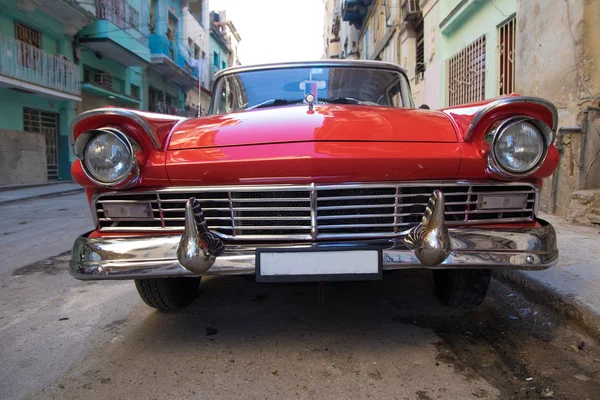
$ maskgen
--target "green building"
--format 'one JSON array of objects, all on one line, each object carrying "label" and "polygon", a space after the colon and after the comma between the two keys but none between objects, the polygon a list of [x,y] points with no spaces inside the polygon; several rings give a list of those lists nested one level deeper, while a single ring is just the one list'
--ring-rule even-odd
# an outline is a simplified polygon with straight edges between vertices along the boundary
[{"label": "green building", "polygon": [[76,105],[82,98],[80,66],[75,62],[74,39],[79,28],[88,24],[94,19],[94,14],[70,0],[45,0],[41,1],[13,0],[0,0],[0,169],[0,185],[42,182],[51,179],[69,179],[71,159],[68,138],[68,124],[76,113]]},{"label": "green building", "polygon": [[182,7],[188,7],[187,0],[0,0],[0,169],[0,185],[41,183],[50,180],[70,180],[70,164],[74,158],[68,142],[68,125],[75,115],[88,110],[108,106],[124,107],[177,115],[186,115],[186,94],[191,88],[198,88],[198,62],[184,35],[184,21]]},{"label": "green building", "polygon": [[[148,46],[149,31],[148,22],[148,0],[97,0],[92,6],[96,20],[78,33],[77,38],[79,53],[79,61],[82,71],[82,100],[78,108],[78,113],[108,105],[139,109],[145,109],[146,92],[144,88],[144,68],[150,64],[150,54]],[[91,2],[84,0],[80,0],[82,6]]]}]

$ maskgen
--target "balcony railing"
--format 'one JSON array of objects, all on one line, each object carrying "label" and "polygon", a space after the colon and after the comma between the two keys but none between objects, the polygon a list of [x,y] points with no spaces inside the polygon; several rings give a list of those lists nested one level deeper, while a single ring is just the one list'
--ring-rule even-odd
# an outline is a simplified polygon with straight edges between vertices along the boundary
[{"label": "balcony railing", "polygon": [[180,116],[186,116],[186,111],[185,109],[170,105],[163,102],[158,102],[149,105],[150,111],[165,114]]},{"label": "balcony railing", "polygon": [[147,43],[148,36],[139,30],[140,20],[138,11],[134,8],[129,6],[125,0],[96,0],[96,17],[101,20],[108,20],[123,30],[127,31],[131,30],[129,33],[133,36],[140,42],[144,44]]},{"label": "balcony railing", "polygon": [[77,96],[81,95],[80,78],[80,72],[79,67],[64,57],[48,53],[38,48],[10,37],[0,36],[0,74],[29,83]]}]

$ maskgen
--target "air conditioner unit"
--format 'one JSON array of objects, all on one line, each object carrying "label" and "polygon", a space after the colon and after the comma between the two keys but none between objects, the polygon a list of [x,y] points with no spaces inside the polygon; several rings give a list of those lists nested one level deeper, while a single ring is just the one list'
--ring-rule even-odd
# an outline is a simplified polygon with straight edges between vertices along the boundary
[{"label": "air conditioner unit", "polygon": [[404,22],[412,22],[416,20],[419,16],[421,12],[419,2],[419,0],[404,0],[402,4],[402,18]]}]

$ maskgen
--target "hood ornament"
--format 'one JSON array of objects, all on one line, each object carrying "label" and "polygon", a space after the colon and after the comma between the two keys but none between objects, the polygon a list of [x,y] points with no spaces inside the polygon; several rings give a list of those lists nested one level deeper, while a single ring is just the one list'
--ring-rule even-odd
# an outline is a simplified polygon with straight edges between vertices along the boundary
[{"label": "hood ornament", "polygon": [[309,111],[313,111],[314,105],[315,100],[316,100],[315,96],[311,93],[310,93],[305,96],[305,100],[309,107]]},{"label": "hood ornament", "polygon": [[445,203],[443,193],[439,190],[435,190],[431,196],[420,224],[412,228],[404,239],[405,244],[410,248],[421,263],[426,266],[435,266],[441,264],[450,254],[452,250],[452,245],[450,236],[447,228],[445,224]]},{"label": "hood ornament", "polygon": [[223,253],[224,249],[224,244],[216,235],[208,230],[205,218],[199,202],[197,199],[193,197],[187,200],[185,207],[185,223],[184,232],[179,243],[177,250],[177,257],[180,264],[186,269],[197,274],[203,274],[207,272],[213,264],[217,257]]}]

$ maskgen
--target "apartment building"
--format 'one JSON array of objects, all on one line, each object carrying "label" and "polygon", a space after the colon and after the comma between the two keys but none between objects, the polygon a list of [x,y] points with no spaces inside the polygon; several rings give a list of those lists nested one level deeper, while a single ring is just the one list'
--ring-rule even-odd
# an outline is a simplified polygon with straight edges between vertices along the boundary
[{"label": "apartment building", "polygon": [[324,58],[357,59],[379,60],[402,65],[407,68],[409,78],[415,90],[415,97],[418,98],[420,90],[418,84],[423,78],[423,15],[420,10],[418,0],[324,0],[325,14],[324,51]]},{"label": "apartment building", "polygon": [[82,100],[81,71],[76,61],[77,55],[72,43],[79,28],[90,23],[95,17],[92,11],[68,0],[1,0],[0,5],[0,170],[0,185],[43,182],[49,180],[70,177],[70,163],[72,159],[68,142],[68,123],[76,115],[76,103]]},{"label": "apartment building", "polygon": [[209,107],[211,82],[215,72],[226,67],[240,64],[238,49],[241,38],[234,25],[223,12],[210,14],[208,0],[0,0],[0,167],[4,172],[0,178],[0,185],[37,183],[49,180],[70,180],[70,166],[74,158],[68,142],[68,125],[78,113],[105,106],[116,106],[191,117],[203,114]]},{"label": "apartment building", "polygon": [[82,71],[82,100],[77,105],[77,113],[110,105],[144,110],[144,105],[147,100],[147,93],[144,89],[144,69],[150,65],[151,60],[148,46],[149,28],[147,23],[149,12],[148,2],[141,0],[98,0],[94,2],[79,0],[81,7],[89,7],[95,16],[95,20],[77,33],[77,61]]},{"label": "apartment building", "polygon": [[589,0],[546,1],[541,0],[403,0],[396,2],[389,0],[325,0],[326,14],[326,30],[324,38],[324,57],[351,58],[345,43],[352,42],[348,33],[358,35],[358,45],[350,50],[363,59],[379,59],[397,63],[407,68],[416,105],[425,104],[434,109],[480,101],[513,93],[543,97],[553,102],[558,108],[559,126],[555,143],[561,153],[561,161],[557,172],[545,182],[541,194],[541,210],[568,216],[569,220],[581,223],[600,223],[600,52],[598,42],[600,35],[600,2]]},{"label": "apartment building", "polygon": [[211,89],[214,82],[214,77],[217,72],[230,66],[231,66],[232,52],[228,37],[225,30],[224,25],[219,12],[212,11],[210,15],[211,22],[210,39],[210,43],[209,47],[211,52],[210,57],[210,85]]},{"label": "apartment building", "polygon": [[209,0],[193,0],[188,3],[188,7],[184,7],[183,13],[184,19],[184,35],[187,39],[188,46],[190,50],[190,55],[198,64],[199,85],[189,90],[187,94],[186,107],[189,116],[195,116],[202,115],[208,110],[211,94],[209,89],[210,81],[210,68],[209,64],[210,42],[210,25]]}]

